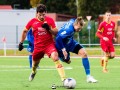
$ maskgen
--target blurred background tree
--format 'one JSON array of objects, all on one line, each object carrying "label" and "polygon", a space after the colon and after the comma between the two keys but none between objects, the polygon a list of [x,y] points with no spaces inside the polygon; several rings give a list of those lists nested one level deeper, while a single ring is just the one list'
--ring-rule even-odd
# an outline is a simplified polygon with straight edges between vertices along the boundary
[{"label": "blurred background tree", "polygon": [[118,13],[120,13],[120,0],[0,0],[0,5],[11,5],[13,8],[18,9],[26,9],[35,8],[37,4],[42,3],[46,5],[47,7],[47,11],[50,13],[56,13],[65,14],[77,16],[77,15],[80,16],[86,17],[87,15],[91,15],[93,20],[94,19],[97,18],[99,14],[104,14],[105,11],[109,9],[110,10],[111,10],[113,14]]}]

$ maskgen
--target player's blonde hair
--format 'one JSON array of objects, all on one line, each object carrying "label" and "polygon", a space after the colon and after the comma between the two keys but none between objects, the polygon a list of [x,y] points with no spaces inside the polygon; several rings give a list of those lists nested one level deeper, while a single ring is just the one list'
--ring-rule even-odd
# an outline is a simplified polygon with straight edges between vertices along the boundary
[{"label": "player's blonde hair", "polygon": [[78,24],[79,22],[80,26],[83,26],[85,23],[82,17],[77,17],[75,21],[75,24]]}]

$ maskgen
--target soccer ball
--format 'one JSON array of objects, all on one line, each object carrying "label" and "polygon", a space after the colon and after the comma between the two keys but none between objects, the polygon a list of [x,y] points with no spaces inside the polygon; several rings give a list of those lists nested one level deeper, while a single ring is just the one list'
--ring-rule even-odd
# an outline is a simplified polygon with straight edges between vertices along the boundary
[{"label": "soccer ball", "polygon": [[76,85],[76,80],[72,78],[68,78],[64,80],[63,84],[65,88],[70,89],[74,89]]}]

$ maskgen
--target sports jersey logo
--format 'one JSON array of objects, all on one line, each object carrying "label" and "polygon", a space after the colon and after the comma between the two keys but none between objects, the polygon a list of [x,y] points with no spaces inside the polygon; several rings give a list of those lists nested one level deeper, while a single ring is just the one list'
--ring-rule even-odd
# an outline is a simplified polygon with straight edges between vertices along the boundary
[{"label": "sports jersey logo", "polygon": [[38,35],[46,35],[47,34],[46,29],[45,31],[42,27],[38,27]]},{"label": "sports jersey logo", "polygon": [[66,34],[66,31],[64,31],[61,33],[62,35]]},{"label": "sports jersey logo", "polygon": [[112,31],[112,28],[108,28],[108,31]]},{"label": "sports jersey logo", "polygon": [[38,27],[38,31],[45,31],[42,27]]}]

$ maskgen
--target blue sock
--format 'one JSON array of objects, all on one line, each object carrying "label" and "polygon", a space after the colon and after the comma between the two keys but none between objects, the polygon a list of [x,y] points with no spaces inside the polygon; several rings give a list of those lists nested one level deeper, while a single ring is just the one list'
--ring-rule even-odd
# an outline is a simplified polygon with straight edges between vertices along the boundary
[{"label": "blue sock", "polygon": [[29,60],[30,68],[32,68],[32,55],[29,55]]},{"label": "blue sock", "polygon": [[90,67],[88,58],[82,58],[82,63],[85,70],[87,76],[91,75],[90,74]]}]

